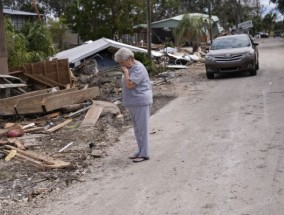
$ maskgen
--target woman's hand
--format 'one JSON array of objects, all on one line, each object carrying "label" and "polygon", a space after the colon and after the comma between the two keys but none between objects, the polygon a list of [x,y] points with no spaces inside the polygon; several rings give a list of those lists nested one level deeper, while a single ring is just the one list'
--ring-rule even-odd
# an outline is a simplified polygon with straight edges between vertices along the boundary
[{"label": "woman's hand", "polygon": [[121,68],[124,74],[125,83],[128,89],[132,89],[132,88],[136,87],[136,84],[129,79],[129,71],[127,67],[123,66]]},{"label": "woman's hand", "polygon": [[121,67],[121,68],[123,72],[125,75],[130,73],[128,73],[128,68],[124,66]]}]

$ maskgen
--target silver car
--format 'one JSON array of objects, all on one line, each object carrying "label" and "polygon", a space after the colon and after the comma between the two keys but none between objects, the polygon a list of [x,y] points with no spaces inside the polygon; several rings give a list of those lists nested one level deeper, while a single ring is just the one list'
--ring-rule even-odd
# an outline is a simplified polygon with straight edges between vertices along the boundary
[{"label": "silver car", "polygon": [[256,75],[259,68],[259,61],[258,48],[257,50],[258,43],[256,43],[246,34],[239,34],[233,35],[219,37],[215,39],[211,45],[207,54],[206,55],[205,59],[206,75],[208,79],[213,79],[215,73],[223,73],[238,72],[249,71],[251,75]]}]

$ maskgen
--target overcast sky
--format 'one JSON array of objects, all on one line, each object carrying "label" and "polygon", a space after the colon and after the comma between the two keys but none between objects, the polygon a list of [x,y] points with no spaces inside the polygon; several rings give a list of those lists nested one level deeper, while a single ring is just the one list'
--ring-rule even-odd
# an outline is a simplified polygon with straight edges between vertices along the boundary
[{"label": "overcast sky", "polygon": [[[272,3],[271,4],[269,0],[260,0],[260,3],[266,7],[266,9],[265,14],[271,11],[271,10],[276,8],[276,5]],[[278,15],[277,19],[279,20],[283,20],[284,17],[279,12]]]}]

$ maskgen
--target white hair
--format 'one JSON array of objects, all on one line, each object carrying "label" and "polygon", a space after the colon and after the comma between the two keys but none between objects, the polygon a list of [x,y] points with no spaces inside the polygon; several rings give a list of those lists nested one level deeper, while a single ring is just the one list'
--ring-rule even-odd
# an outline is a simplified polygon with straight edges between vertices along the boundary
[{"label": "white hair", "polygon": [[114,56],[114,60],[119,63],[120,62],[130,59],[134,59],[134,53],[130,50],[126,48],[122,48],[120,49],[116,52]]}]

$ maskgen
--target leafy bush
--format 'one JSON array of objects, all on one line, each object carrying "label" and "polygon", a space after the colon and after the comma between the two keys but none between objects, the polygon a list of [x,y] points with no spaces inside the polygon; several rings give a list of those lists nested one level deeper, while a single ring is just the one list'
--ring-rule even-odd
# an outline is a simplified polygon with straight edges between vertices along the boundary
[{"label": "leafy bush", "polygon": [[149,74],[152,75],[156,74],[157,72],[155,68],[155,65],[153,61],[148,59],[148,58],[146,53],[139,52],[135,52],[134,55],[135,55],[135,59],[141,62],[146,68]]},{"label": "leafy bush", "polygon": [[7,19],[5,21],[5,27],[6,39],[8,54],[8,64],[9,68],[17,67],[22,65],[26,63],[31,63],[46,60],[50,56],[54,54],[54,50],[52,46],[52,42],[48,30],[45,25],[45,24],[40,22],[28,23],[25,25],[21,32],[16,31],[12,23]]}]

